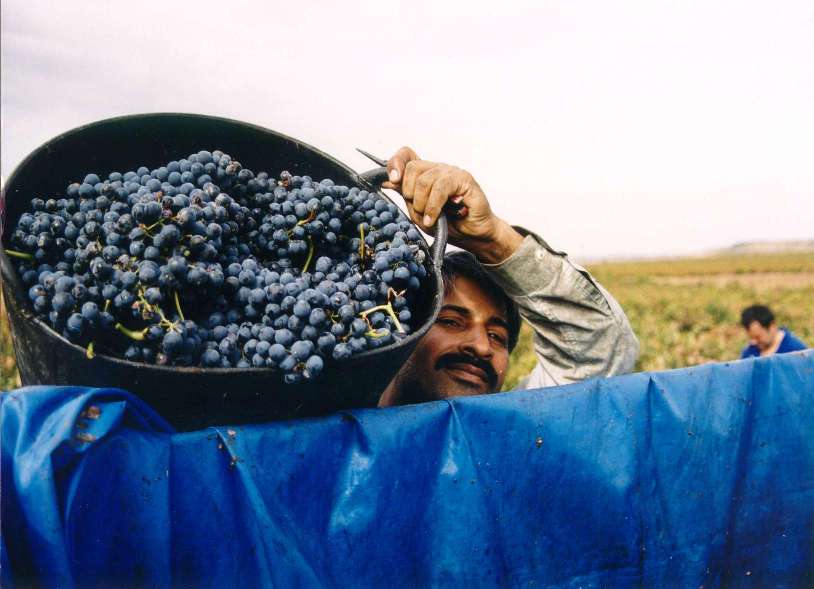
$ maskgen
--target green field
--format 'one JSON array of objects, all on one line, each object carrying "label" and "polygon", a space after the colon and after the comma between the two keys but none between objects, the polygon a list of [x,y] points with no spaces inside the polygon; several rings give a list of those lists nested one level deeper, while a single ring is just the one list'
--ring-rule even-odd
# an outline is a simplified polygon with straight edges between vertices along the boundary
[{"label": "green field", "polygon": [[0,391],[4,391],[19,386],[19,377],[17,373],[6,311],[1,294],[0,296]]},{"label": "green field", "polygon": [[[739,319],[741,309],[755,303],[767,304],[773,309],[781,325],[787,326],[809,345],[814,344],[814,254],[807,253],[675,259],[658,261],[606,263],[591,265],[589,269],[623,306],[640,341],[641,349],[637,370],[659,370],[737,358],[745,342]],[[0,303],[0,391],[19,386],[5,312]],[[514,351],[506,386],[511,387],[531,369],[535,361],[531,348],[531,333],[524,327],[518,347]]]},{"label": "green field", "polygon": [[[753,304],[766,304],[772,308],[780,325],[786,326],[808,345],[814,345],[814,253],[796,253],[695,258],[590,264],[588,269],[618,300],[626,312],[640,343],[640,356],[635,370],[646,371],[669,369],[737,358],[746,342],[739,322],[741,309]],[[506,382],[506,388],[510,388],[532,368],[535,361],[531,346],[531,331],[524,327]]]}]

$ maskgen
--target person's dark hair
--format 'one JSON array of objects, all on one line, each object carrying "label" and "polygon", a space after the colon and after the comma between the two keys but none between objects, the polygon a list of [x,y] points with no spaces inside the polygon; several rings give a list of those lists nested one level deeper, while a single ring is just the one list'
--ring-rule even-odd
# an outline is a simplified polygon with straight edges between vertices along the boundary
[{"label": "person's dark hair", "polygon": [[741,316],[741,322],[744,328],[748,329],[752,322],[756,321],[765,328],[768,328],[775,320],[775,316],[767,306],[761,305],[753,305],[743,310]]},{"label": "person's dark hair", "polygon": [[460,275],[468,278],[479,284],[493,298],[505,304],[507,321],[509,329],[509,338],[508,345],[510,353],[517,344],[521,324],[518,307],[492,279],[473,254],[465,251],[454,251],[445,254],[441,271],[443,279],[445,294],[449,292],[454,282],[455,277]]}]

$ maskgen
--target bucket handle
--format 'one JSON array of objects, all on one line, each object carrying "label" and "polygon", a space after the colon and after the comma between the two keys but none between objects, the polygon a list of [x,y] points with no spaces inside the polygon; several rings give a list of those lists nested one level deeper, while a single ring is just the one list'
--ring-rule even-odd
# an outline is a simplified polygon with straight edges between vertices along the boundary
[{"label": "bucket handle", "polygon": [[[446,216],[442,214],[439,216],[435,225],[434,240],[430,250],[431,257],[435,266],[440,269],[442,265],[448,237],[448,222]],[[382,183],[388,179],[387,167],[379,167],[370,170],[359,175],[360,179],[373,187],[377,190],[380,190]]]}]

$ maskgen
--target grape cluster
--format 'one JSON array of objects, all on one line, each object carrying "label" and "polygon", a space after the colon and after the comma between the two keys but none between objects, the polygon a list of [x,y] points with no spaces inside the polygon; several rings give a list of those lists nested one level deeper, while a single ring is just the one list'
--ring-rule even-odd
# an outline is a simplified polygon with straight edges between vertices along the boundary
[{"label": "grape cluster", "polygon": [[268,367],[282,371],[287,384],[318,376],[327,360],[343,361],[357,353],[387,345],[410,333],[412,296],[427,273],[421,235],[398,208],[375,192],[282,172],[277,179],[264,172],[254,173],[218,150],[200,152],[152,170],[145,167],[101,177],[93,172],[53,199],[34,198],[12,233],[7,253],[19,260],[18,269],[36,314],[69,340],[87,348],[89,357],[100,351],[132,361],[171,366],[235,367]]}]

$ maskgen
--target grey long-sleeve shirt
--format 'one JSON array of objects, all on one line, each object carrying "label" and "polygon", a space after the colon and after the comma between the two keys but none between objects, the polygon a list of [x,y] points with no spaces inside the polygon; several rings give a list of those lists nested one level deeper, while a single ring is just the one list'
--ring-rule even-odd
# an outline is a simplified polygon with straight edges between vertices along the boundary
[{"label": "grey long-sleeve shirt", "polygon": [[540,237],[520,228],[515,228],[526,236],[520,247],[509,258],[498,264],[483,264],[488,273],[510,298],[517,303],[521,317],[532,327],[534,334],[534,347],[538,362],[534,369],[516,388],[529,389],[571,383],[593,377],[621,374],[632,370],[638,355],[639,344],[620,305],[585,269],[570,261],[564,253],[554,250]]}]

